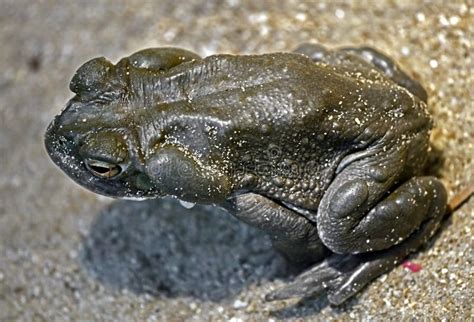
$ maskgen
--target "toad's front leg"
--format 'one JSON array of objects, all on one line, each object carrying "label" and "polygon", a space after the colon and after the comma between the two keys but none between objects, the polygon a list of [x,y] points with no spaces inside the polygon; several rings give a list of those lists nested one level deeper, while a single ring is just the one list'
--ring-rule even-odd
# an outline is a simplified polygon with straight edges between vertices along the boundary
[{"label": "toad's front leg", "polygon": [[288,260],[293,264],[306,267],[309,265],[320,261],[331,252],[324,246],[319,238],[316,225],[301,215],[285,207],[270,199],[258,194],[252,193],[247,193],[230,198],[224,206],[228,211],[240,220],[265,232],[270,236],[273,246]]}]

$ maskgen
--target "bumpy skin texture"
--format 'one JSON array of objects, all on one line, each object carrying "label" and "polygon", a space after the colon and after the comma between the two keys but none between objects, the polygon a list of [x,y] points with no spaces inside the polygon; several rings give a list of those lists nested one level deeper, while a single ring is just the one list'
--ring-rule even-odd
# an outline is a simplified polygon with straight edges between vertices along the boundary
[{"label": "bumpy skin texture", "polygon": [[121,60],[115,66],[104,58],[96,58],[81,66],[71,81],[70,88],[76,94],[48,128],[45,140],[47,150],[54,162],[74,180],[94,192],[120,198],[153,198],[172,195],[189,202],[212,203],[226,208],[236,217],[269,233],[274,245],[290,261],[298,265],[313,266],[286,287],[269,295],[268,300],[327,293],[331,303],[340,304],[376,277],[393,267],[434,233],[445,211],[447,193],[437,178],[420,176],[427,158],[429,134],[432,124],[426,109],[427,96],[422,86],[408,76],[388,57],[371,48],[352,47],[329,50],[319,45],[303,44],[295,52],[245,56],[219,55],[202,58],[188,51],[172,48],[146,49]]}]

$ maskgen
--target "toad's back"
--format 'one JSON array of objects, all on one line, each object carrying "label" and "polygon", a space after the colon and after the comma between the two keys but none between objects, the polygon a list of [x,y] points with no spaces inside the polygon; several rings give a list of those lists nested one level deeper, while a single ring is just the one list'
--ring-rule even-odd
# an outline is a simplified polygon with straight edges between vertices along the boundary
[{"label": "toad's back", "polygon": [[269,129],[273,129],[272,141],[277,133],[286,136],[290,133],[299,132],[315,135],[319,134],[331,139],[332,144],[340,142],[351,142],[369,127],[373,136],[382,137],[387,130],[387,122],[394,126],[411,126],[419,130],[417,120],[426,125],[429,118],[424,109],[425,104],[405,89],[399,86],[375,70],[368,64],[359,61],[350,66],[332,66],[321,63],[316,63],[302,55],[291,53],[264,54],[262,55],[244,56],[218,55],[180,65],[151,80],[153,86],[154,104],[158,103],[158,109],[166,105],[168,111],[179,113],[183,112],[194,113],[198,116],[218,119],[231,125],[227,130],[251,131],[259,140]]},{"label": "toad's back", "polygon": [[399,86],[364,62],[358,61],[337,66],[314,62],[303,55],[287,53],[250,56],[218,55],[180,65],[153,80],[154,95],[158,95],[156,111],[166,110],[166,118],[171,118],[170,124],[180,124],[182,129],[173,139],[211,163],[216,160],[238,174],[234,179],[240,187],[253,186],[253,190],[310,209],[316,207],[342,159],[353,151],[364,149],[386,136],[393,138],[401,133],[407,141],[413,135],[423,133],[427,142],[430,123],[424,108],[425,104],[405,89]]}]

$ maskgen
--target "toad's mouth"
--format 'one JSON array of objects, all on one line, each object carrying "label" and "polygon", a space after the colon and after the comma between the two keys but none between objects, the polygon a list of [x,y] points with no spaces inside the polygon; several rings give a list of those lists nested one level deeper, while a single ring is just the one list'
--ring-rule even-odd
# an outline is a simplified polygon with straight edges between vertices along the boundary
[{"label": "toad's mouth", "polygon": [[98,194],[114,198],[135,199],[147,199],[160,197],[160,193],[156,187],[151,186],[146,189],[141,189],[137,187],[137,183],[143,181],[143,175],[139,172],[115,179],[101,178],[93,175],[80,155],[76,144],[73,139],[61,134],[58,124],[58,120],[60,116],[57,116],[48,127],[45,135],[44,142],[47,153],[55,164],[75,182],[84,188]]}]

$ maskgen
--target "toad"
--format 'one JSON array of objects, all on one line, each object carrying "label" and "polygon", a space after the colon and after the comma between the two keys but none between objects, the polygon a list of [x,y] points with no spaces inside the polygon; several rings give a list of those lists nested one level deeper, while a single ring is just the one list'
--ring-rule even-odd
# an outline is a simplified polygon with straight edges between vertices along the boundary
[{"label": "toad", "polygon": [[76,94],[46,130],[45,143],[51,159],[72,179],[91,191],[112,197],[138,199],[174,196],[188,203],[213,204],[227,209],[233,216],[268,233],[275,247],[288,261],[307,269],[284,287],[269,294],[267,300],[314,296],[324,292],[332,304],[340,304],[355,294],[376,277],[390,270],[421,245],[435,232],[445,211],[447,194],[438,178],[423,175],[429,149],[429,138],[432,122],[427,110],[427,91],[387,56],[370,47],[349,47],[330,49],[314,44],[304,44],[293,52],[256,55],[215,55],[203,58],[189,51],[175,48],[153,48],[140,51],[114,64],[102,57],[90,60],[79,68],[70,82],[70,89]]}]

